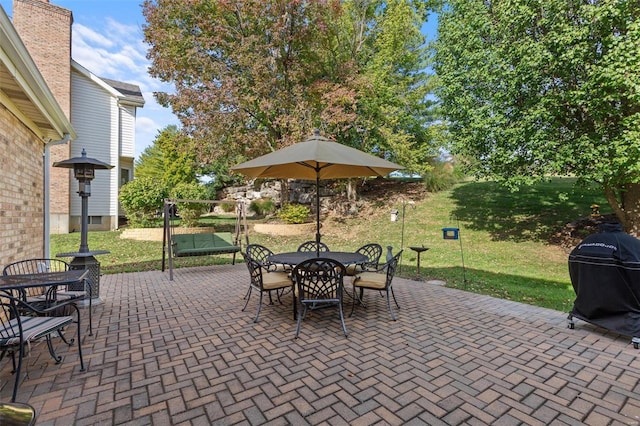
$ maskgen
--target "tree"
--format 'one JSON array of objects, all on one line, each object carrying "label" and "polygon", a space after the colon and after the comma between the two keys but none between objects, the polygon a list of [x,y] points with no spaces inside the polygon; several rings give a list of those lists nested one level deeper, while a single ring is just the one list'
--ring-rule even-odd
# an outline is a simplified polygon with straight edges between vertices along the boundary
[{"label": "tree", "polygon": [[[170,195],[172,199],[195,200],[206,200],[209,194],[205,186],[196,182],[182,182],[170,189]],[[176,206],[181,219],[181,226],[188,227],[192,227],[197,226],[200,216],[208,211],[211,206],[206,203],[200,203],[178,202]]]},{"label": "tree", "polygon": [[168,195],[168,190],[162,184],[150,177],[138,177],[120,187],[119,197],[119,201],[129,221],[129,225],[133,227],[146,227],[155,225],[155,219],[159,213],[163,210],[164,200]]},{"label": "tree", "polygon": [[346,28],[353,28],[352,33],[345,38],[351,41],[353,54],[361,71],[359,78],[361,82],[359,89],[358,127],[350,132],[350,136],[356,146],[366,151],[381,151],[394,153],[394,160],[405,166],[409,171],[423,173],[430,168],[430,160],[437,155],[438,146],[431,133],[433,123],[439,119],[432,107],[434,103],[429,97],[433,90],[433,80],[427,72],[430,62],[424,35],[419,31],[430,10],[428,2],[411,2],[404,0],[345,2],[348,15]]},{"label": "tree", "polygon": [[316,128],[344,143],[397,161],[401,159],[414,165],[425,156],[427,140],[424,124],[425,89],[421,46],[425,43],[418,30],[426,15],[426,1],[351,1],[327,0],[287,1],[283,0],[230,2],[218,0],[148,0],[143,3],[145,41],[149,44],[150,74],[175,85],[175,94],[160,93],[156,95],[161,104],[171,107],[183,124],[183,131],[189,135],[185,149],[196,153],[201,164],[220,164],[221,160],[230,165],[303,140]]},{"label": "tree", "polygon": [[161,130],[156,137],[152,145],[148,146],[141,154],[135,165],[135,171],[136,177],[142,177],[154,179],[158,182],[162,182],[166,187],[170,188],[180,183],[189,183],[196,182],[199,168],[196,161],[196,157],[194,153],[189,153],[179,149],[184,142],[185,137],[175,125],[170,125]]},{"label": "tree", "polygon": [[557,174],[574,174],[583,183],[592,181],[600,184],[613,210],[629,232],[638,235],[640,228],[640,153],[639,147],[640,111],[640,3],[632,0],[563,0],[492,2],[476,0],[451,0],[440,16],[435,67],[441,86],[438,93],[454,146],[454,153],[471,160],[469,164],[477,176],[495,179],[514,187]]},{"label": "tree", "polygon": [[[332,32],[331,15],[339,11],[339,1],[327,2],[257,1],[232,2],[208,0],[185,2],[181,0],[160,0],[156,2],[146,1],[142,9],[148,24],[144,27],[145,39],[150,45],[151,75],[175,83],[176,94],[161,94],[157,97],[163,105],[171,106],[183,124],[183,128],[191,137],[192,149],[204,163],[212,163],[221,157],[232,163],[300,141],[317,125],[320,114],[330,123],[347,123],[350,118],[348,109],[354,104],[353,94],[339,83],[346,75],[340,70],[344,67],[324,67],[317,59],[331,44],[329,39]],[[342,92],[344,97],[322,98],[328,87]]]}]

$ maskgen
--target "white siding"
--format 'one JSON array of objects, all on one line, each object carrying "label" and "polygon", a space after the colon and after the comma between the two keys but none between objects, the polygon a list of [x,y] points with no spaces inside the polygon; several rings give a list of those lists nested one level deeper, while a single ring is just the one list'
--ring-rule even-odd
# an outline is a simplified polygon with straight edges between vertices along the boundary
[{"label": "white siding", "polygon": [[[84,147],[88,157],[94,158],[114,166],[112,170],[96,170],[88,203],[88,216],[111,216],[117,214],[117,198],[119,137],[119,110],[117,106],[117,100],[94,82],[74,70],[72,74],[72,98],[71,121],[79,137],[71,143],[71,157],[79,157]],[[81,215],[81,200],[79,196],[71,196],[71,216],[77,216]],[[78,192],[78,185],[76,180],[72,179],[72,194]]]},{"label": "white siding", "polygon": [[121,139],[120,156],[133,159],[135,155],[135,130],[136,108],[131,106],[121,107]]}]

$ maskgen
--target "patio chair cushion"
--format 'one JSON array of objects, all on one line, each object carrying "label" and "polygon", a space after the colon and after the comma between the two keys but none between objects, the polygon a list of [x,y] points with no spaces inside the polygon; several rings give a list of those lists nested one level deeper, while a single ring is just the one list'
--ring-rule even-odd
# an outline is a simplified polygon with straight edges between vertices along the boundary
[{"label": "patio chair cushion", "polygon": [[[73,317],[69,316],[54,317],[32,316],[20,316],[20,320],[22,324],[23,341],[27,342],[36,339],[73,322]],[[0,345],[5,346],[20,344],[20,334],[10,335],[6,334],[0,338]],[[8,329],[18,330],[18,320],[14,318],[9,323]]]},{"label": "patio chair cushion", "polygon": [[354,276],[359,273],[363,271],[363,267],[361,265],[353,264],[349,264],[351,265],[346,265],[346,275],[350,276]]},{"label": "patio chair cushion", "polygon": [[274,289],[278,289],[289,286],[293,285],[290,277],[288,273],[280,272],[267,272],[262,274],[263,286],[264,290]]},{"label": "patio chair cushion", "polygon": [[234,253],[240,251],[240,247],[233,243],[232,234],[229,232],[220,232],[217,233],[176,234],[172,237],[173,251],[175,256],[194,256],[223,253]]},{"label": "patio chair cushion", "polygon": [[384,289],[386,285],[386,274],[379,273],[373,272],[362,272],[356,276],[356,280],[354,282],[354,286],[361,287],[365,287],[375,289]]}]

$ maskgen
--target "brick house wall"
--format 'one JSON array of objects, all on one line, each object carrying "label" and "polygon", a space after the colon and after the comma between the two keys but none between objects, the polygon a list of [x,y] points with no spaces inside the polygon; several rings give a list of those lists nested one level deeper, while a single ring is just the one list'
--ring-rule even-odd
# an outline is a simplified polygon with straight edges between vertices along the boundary
[{"label": "brick house wall", "polygon": [[0,247],[0,266],[17,260],[43,256],[43,176],[42,172],[43,158],[43,142],[6,109],[0,105],[0,173],[0,233],[2,240]]},{"label": "brick house wall", "polygon": [[[73,17],[71,11],[52,4],[47,0],[13,0],[13,24],[59,105],[67,118],[71,121],[71,42]],[[51,181],[50,215],[51,233],[56,234],[69,232],[69,228],[71,173],[69,169],[53,168],[49,164]],[[51,157],[52,163],[70,158],[70,144],[51,146]]]}]

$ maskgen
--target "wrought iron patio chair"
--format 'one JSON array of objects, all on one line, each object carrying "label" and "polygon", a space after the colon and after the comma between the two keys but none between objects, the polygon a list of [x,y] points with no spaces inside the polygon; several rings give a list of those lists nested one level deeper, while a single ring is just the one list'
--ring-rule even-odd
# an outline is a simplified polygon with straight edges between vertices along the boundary
[{"label": "wrought iron patio chair", "polygon": [[[78,288],[70,286],[62,285],[55,288],[51,287],[47,288],[43,287],[32,287],[22,292],[21,299],[39,309],[49,308],[52,303],[56,303],[62,306],[69,301],[77,301],[89,296],[89,335],[92,335],[92,305],[93,285],[90,279],[84,279],[83,288]],[[3,269],[3,275],[17,275],[34,274],[51,272],[68,271],[70,267],[69,263],[59,259],[33,258],[17,261],[6,265]],[[55,290],[56,294],[46,292]]]},{"label": "wrought iron patio chair", "polygon": [[[353,289],[353,300],[351,312],[349,316],[353,315],[356,302],[366,308],[363,298],[364,289],[370,289],[386,293],[387,302],[392,321],[396,320],[391,303],[391,298],[393,298],[397,308],[400,309],[393,291],[393,280],[402,251],[401,250],[387,262],[379,267],[377,271],[367,271],[357,274],[354,278],[352,283]],[[359,289],[359,295],[357,292]]]},{"label": "wrought iron patio chair", "polygon": [[[56,354],[51,339],[54,332],[59,332],[75,320],[71,315],[55,316],[49,316],[56,307],[38,310],[20,299],[3,293],[0,297],[0,361],[8,352],[12,359],[15,378],[13,393],[11,402],[15,402],[20,381],[20,376],[22,365],[22,361],[30,347],[31,343],[42,338],[46,339],[48,349],[56,364],[62,362],[62,357]],[[80,313],[76,305],[72,303],[78,316],[77,339],[78,353],[82,372],[84,367],[81,345],[81,336],[79,318]]]},{"label": "wrought iron patio chair", "polygon": [[336,260],[324,258],[312,258],[304,261],[298,264],[293,270],[293,276],[297,291],[295,295],[297,300],[298,311],[297,316],[296,339],[299,335],[302,321],[306,315],[309,308],[313,309],[326,306],[336,305],[338,309],[341,323],[345,336],[349,336],[348,335],[344,319],[342,303],[343,295],[343,281],[345,273],[345,266]]},{"label": "wrought iron patio chair", "polygon": [[242,311],[245,310],[249,302],[251,294],[253,290],[259,292],[259,300],[256,315],[253,322],[257,322],[262,308],[263,294],[267,291],[271,298],[271,291],[276,291],[278,301],[281,303],[279,290],[283,290],[288,288],[292,288],[293,284],[288,273],[284,272],[268,272],[259,262],[243,253],[244,258],[250,274],[250,286],[246,297],[246,301]]},{"label": "wrought iron patio chair", "polygon": [[376,243],[370,243],[363,246],[356,250],[356,253],[360,253],[367,257],[367,261],[363,264],[356,264],[347,266],[346,275],[350,276],[354,276],[358,273],[363,272],[369,270],[377,270],[379,265],[379,261],[382,255],[383,250],[381,245]]},{"label": "wrought iron patio chair", "polygon": [[270,272],[282,272],[287,271],[286,265],[279,264],[273,263],[269,261],[269,257],[273,255],[273,251],[266,247],[262,245],[258,244],[249,244],[246,248],[246,254],[251,258],[255,260],[261,264],[264,268]]},{"label": "wrought iron patio chair", "polygon": [[330,251],[329,247],[325,243],[313,241],[306,241],[300,245],[297,249],[298,252],[318,252],[320,253]]},{"label": "wrought iron patio chair", "polygon": [[[291,268],[286,265],[281,264],[273,263],[269,261],[269,257],[273,255],[273,251],[266,247],[262,245],[258,244],[249,244],[246,248],[246,255],[250,258],[256,260],[266,271],[271,272],[290,272]],[[250,287],[245,295],[245,299],[249,295]],[[272,304],[271,294],[269,292],[270,302]]]}]

